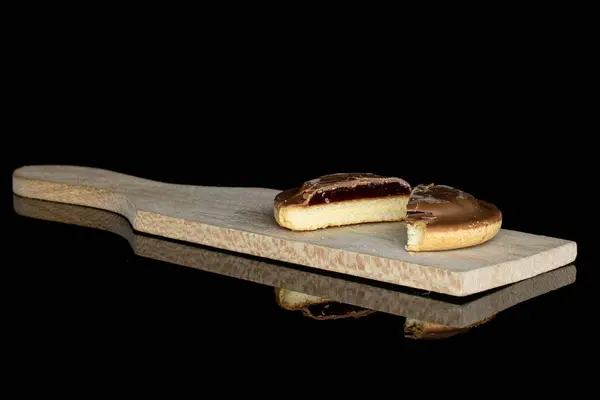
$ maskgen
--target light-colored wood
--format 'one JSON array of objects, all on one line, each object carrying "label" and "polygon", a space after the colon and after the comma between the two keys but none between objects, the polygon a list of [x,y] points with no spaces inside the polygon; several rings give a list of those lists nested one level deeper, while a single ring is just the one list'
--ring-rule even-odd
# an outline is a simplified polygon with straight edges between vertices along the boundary
[{"label": "light-colored wood", "polygon": [[[372,284],[324,275],[323,273],[303,271],[289,265],[242,255],[237,255],[207,248],[135,233],[127,220],[118,214],[97,209],[30,199],[14,196],[14,208],[17,213],[27,217],[87,227],[112,232],[126,239],[137,255],[273,287],[285,289],[377,311],[431,323],[458,328],[468,327],[520,303],[573,283],[576,278],[576,268],[572,264],[476,297],[472,300],[463,304],[431,298],[430,293],[396,286],[396,290]],[[96,255],[90,254],[90,259]]]},{"label": "light-colored wood", "polygon": [[100,169],[72,166],[24,166],[13,172],[13,193],[26,197],[92,207],[115,212],[125,216],[137,231],[257,256],[370,279],[458,296],[463,296],[484,291],[535,276],[573,262],[577,253],[576,242],[502,229],[493,240],[473,248],[440,252],[410,253],[405,250],[406,235],[404,222],[356,225],[305,232],[293,232],[279,226],[273,217],[273,200],[278,190],[262,188],[215,187],[179,185],[158,182]]}]

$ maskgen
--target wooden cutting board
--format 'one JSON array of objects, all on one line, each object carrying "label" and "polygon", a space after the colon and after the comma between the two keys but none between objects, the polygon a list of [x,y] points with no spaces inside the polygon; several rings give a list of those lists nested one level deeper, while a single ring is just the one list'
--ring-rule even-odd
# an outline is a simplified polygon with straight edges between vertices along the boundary
[{"label": "wooden cutting board", "polygon": [[404,222],[356,225],[308,232],[294,232],[281,227],[275,221],[273,215],[273,200],[278,190],[262,188],[212,187],[168,184],[99,169],[73,166],[42,165],[21,167],[13,172],[13,192],[24,197],[87,206],[119,213],[128,219],[135,230],[164,237],[379,281],[457,296],[465,296],[526,279],[571,263],[576,259],[577,243],[561,239],[502,229],[494,239],[477,247],[442,252],[410,253],[404,249],[406,237]]}]

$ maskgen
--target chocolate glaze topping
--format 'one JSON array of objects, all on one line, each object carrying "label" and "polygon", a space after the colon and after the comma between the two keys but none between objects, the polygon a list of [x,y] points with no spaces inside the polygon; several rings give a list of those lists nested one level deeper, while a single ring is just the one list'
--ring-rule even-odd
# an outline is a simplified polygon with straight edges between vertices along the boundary
[{"label": "chocolate glaze topping", "polygon": [[275,204],[280,207],[285,205],[308,206],[342,201],[392,196],[409,196],[411,192],[411,186],[405,181],[399,178],[391,177],[385,177],[368,173],[340,173],[325,175],[306,182],[300,187],[287,190],[280,193],[275,197]]},{"label": "chocolate glaze topping", "polygon": [[502,217],[500,210],[494,205],[478,199],[470,194],[450,186],[429,184],[430,185],[418,185],[413,191],[407,207],[407,222],[413,222],[422,221],[426,223],[429,230],[438,227],[445,230],[454,226],[458,229],[468,227],[472,228],[486,224],[500,221]]}]

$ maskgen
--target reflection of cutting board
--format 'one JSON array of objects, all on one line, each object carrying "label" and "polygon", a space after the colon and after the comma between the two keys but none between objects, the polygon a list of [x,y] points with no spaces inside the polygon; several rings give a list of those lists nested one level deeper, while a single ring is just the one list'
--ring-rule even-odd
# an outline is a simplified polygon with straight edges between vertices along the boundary
[{"label": "reflection of cutting board", "polygon": [[387,223],[356,225],[308,232],[293,232],[278,226],[273,217],[273,200],[278,191],[272,189],[189,186],[162,183],[98,169],[68,166],[28,166],[16,170],[13,175],[13,191],[19,196],[87,206],[116,212],[126,217],[137,231],[209,246],[380,281],[459,296],[472,294],[528,278],[565,265],[575,260],[577,252],[576,242],[501,229],[495,238],[489,242],[473,248],[441,252],[421,253],[408,253],[404,247],[406,237],[403,223]]}]

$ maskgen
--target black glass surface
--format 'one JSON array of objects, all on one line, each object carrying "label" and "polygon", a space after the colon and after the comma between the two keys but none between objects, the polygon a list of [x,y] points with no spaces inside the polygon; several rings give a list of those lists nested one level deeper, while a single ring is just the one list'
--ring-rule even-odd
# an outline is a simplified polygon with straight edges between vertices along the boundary
[{"label": "black glass surface", "polygon": [[[448,18],[449,24],[405,24],[406,14],[389,30],[378,17],[372,29],[360,18],[304,18],[294,25],[295,13],[261,13],[262,19],[230,5],[224,14],[180,11],[169,15],[166,7],[138,6],[133,13],[121,7],[52,7],[30,6],[22,13],[5,13],[2,139],[0,146],[2,214],[2,386],[6,397],[44,398],[70,390],[85,399],[105,389],[108,398],[136,396],[145,388],[157,397],[171,399],[186,380],[194,385],[192,397],[221,398],[229,394],[245,399],[254,391],[282,397],[306,390],[311,398],[323,393],[323,385],[344,398],[343,387],[362,398],[378,396],[389,386],[392,397],[423,396],[491,396],[503,389],[517,397],[522,382],[534,388],[536,397],[568,387],[563,396],[578,397],[575,389],[592,380],[596,355],[596,203],[596,65],[590,12],[537,5],[535,12],[519,9]],[[327,173],[367,172],[401,177],[413,185],[431,183],[452,185],[500,207],[504,228],[577,241],[578,257],[571,265],[533,279],[461,299],[340,276],[141,235],[116,215],[101,229],[91,224],[101,213],[65,223],[54,220],[80,212],[14,198],[10,185],[13,169],[30,164],[61,164],[103,168],[149,179],[188,185],[244,186],[286,189]],[[297,311],[284,308],[276,296],[303,293],[316,303]],[[162,394],[154,391],[173,370],[179,381]],[[134,391],[123,391],[115,381],[133,386]],[[437,379],[456,374],[448,384]],[[44,396],[26,396],[37,388]],[[320,302],[330,296],[337,302]]]},{"label": "black glass surface", "polygon": [[[29,341],[31,351],[54,353],[62,348],[100,352],[123,346],[138,351],[150,347],[163,351],[199,354],[216,348],[234,358],[256,353],[266,357],[289,354],[318,359],[327,351],[369,354],[375,351],[385,355],[426,354],[448,351],[472,355],[484,350],[490,355],[500,356],[505,351],[543,351],[550,346],[555,351],[573,354],[588,346],[585,330],[588,322],[585,316],[590,308],[591,260],[579,257],[574,263],[534,278],[471,296],[460,298],[354,278],[161,238],[135,232],[124,217],[101,210],[11,196],[9,218],[13,232],[7,244],[9,269],[16,278],[10,281],[10,291],[15,293],[9,313],[19,328],[19,339]],[[534,223],[522,224],[523,230],[577,240],[575,229],[563,224],[545,229],[548,224],[533,216]],[[523,216],[516,205],[505,197],[495,196],[518,216]],[[514,230],[516,217],[508,213],[508,226]],[[232,178],[220,177],[224,185],[236,183]],[[160,179],[160,173],[151,174],[151,178]],[[267,176],[265,186],[271,186]]]}]

